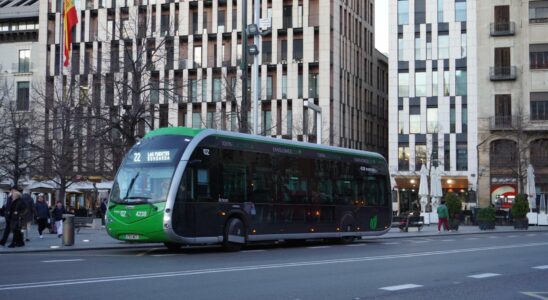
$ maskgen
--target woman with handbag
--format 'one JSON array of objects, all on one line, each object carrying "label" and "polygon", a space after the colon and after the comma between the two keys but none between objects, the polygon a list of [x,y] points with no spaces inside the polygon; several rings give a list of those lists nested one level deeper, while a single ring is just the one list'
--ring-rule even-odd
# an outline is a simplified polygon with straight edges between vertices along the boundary
[{"label": "woman with handbag", "polygon": [[61,201],[57,201],[54,209],[52,213],[52,216],[55,222],[56,231],[59,238],[60,236],[61,238],[63,231],[63,214],[65,214],[65,209],[63,206]]}]

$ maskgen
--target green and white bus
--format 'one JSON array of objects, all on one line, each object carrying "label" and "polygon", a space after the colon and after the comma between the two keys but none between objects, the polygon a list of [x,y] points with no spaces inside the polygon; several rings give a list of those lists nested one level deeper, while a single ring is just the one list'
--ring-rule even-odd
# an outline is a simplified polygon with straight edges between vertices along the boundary
[{"label": "green and white bus", "polygon": [[222,244],[227,250],[237,250],[248,242],[263,241],[319,239],[335,239],[346,243],[363,236],[382,235],[390,229],[392,212],[389,174],[386,161],[381,155],[375,153],[225,131],[177,127],[158,129],[150,132],[129,151],[117,173],[110,196],[106,221],[108,234],[116,239],[135,242],[163,242],[169,249],[191,244]]}]

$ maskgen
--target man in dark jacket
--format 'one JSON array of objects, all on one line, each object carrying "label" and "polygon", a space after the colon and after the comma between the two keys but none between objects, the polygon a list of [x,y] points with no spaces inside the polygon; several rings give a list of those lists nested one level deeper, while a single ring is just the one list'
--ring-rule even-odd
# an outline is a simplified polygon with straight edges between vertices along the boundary
[{"label": "man in dark jacket", "polygon": [[3,207],[2,206],[3,215],[5,218],[5,227],[2,238],[0,241],[0,246],[4,246],[8,239],[11,232],[10,221],[11,217],[10,213],[11,209],[12,198],[12,194],[14,191],[18,191],[17,187],[12,187],[10,190],[10,194],[5,203]]},{"label": "man in dark jacket", "polygon": [[37,201],[35,207],[35,212],[38,224],[38,230],[40,238],[44,238],[42,234],[47,225],[49,217],[49,210],[48,206],[45,201],[44,196],[41,192],[38,196]]}]

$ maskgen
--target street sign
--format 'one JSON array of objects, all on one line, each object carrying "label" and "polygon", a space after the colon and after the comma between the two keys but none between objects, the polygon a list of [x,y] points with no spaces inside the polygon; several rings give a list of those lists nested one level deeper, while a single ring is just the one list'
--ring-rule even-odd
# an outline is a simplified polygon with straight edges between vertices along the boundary
[{"label": "street sign", "polygon": [[271,19],[269,18],[261,18],[260,21],[260,26],[259,24],[260,29],[267,29],[271,27]]}]

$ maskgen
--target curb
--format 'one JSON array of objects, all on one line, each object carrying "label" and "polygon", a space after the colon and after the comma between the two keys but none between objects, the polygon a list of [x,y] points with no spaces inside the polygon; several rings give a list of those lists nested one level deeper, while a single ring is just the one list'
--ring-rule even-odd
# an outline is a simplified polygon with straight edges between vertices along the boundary
[{"label": "curb", "polygon": [[[444,232],[440,233],[424,232],[424,235],[420,232],[402,233],[395,233],[403,235],[391,236],[386,235],[382,236],[364,236],[361,240],[363,241],[379,239],[399,239],[420,238],[433,237],[473,235],[490,234],[526,233],[529,232],[533,233],[542,232],[548,233],[548,229],[540,228],[529,228],[529,230],[504,230],[500,231],[494,230],[489,230],[474,232]],[[104,246],[100,246],[81,248],[69,248],[70,246],[62,246],[59,248],[35,249],[28,249],[0,251],[0,255],[13,254],[35,253],[56,252],[85,251],[127,249],[147,249],[160,247],[164,248],[164,245],[160,243],[150,243],[148,244],[135,244]],[[402,234],[409,234],[407,236]]]}]

